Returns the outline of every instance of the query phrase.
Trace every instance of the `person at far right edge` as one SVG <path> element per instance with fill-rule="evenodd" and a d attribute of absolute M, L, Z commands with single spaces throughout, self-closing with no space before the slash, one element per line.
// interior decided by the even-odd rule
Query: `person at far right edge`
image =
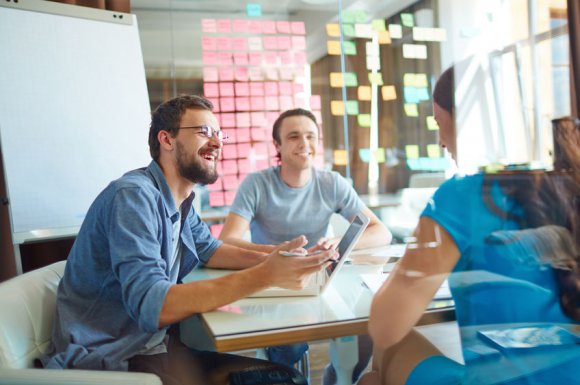
<path fill-rule="evenodd" d="M 415 231 L 416 247 L 410 247 L 373 299 L 369 322 L 369 331 L 375 347 L 372 371 L 365 374 L 358 384 L 507 384 L 512 385 L 579 384 L 580 350 L 578 343 L 580 312 L 580 222 L 578 198 L 580 194 L 580 153 L 575 136 L 579 129 L 576 119 L 564 119 L 556 123 L 572 128 L 559 130 L 554 139 L 565 155 L 568 167 L 550 171 L 540 170 L 481 172 L 471 175 L 458 175 L 447 181 L 438 189 L 424 210 Z M 464 364 L 451 360 L 413 329 L 446 277 L 451 290 L 460 333 Z M 457 159 L 454 90 L 454 69 L 450 68 L 442 74 L 434 90 L 434 114 L 440 128 L 440 143 Z"/>

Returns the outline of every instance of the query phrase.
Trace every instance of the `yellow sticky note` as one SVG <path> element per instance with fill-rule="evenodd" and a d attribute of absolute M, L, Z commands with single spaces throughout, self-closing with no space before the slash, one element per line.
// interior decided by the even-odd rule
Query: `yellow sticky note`
<path fill-rule="evenodd" d="M 344 104 L 342 101 L 338 101 L 335 100 L 331 101 L 331 114 L 335 116 L 343 116 L 345 113 L 345 109 Z"/>
<path fill-rule="evenodd" d="M 404 106 L 405 114 L 410 117 L 417 117 L 418 115 L 418 108 L 417 104 L 411 103 L 406 103 Z"/>
<path fill-rule="evenodd" d="M 425 147 L 427 147 L 427 156 L 430 158 L 440 158 L 441 156 L 440 148 L 438 144 L 429 144 Z"/>
<path fill-rule="evenodd" d="M 359 108 L 358 101 L 350 100 L 351 101 L 346 101 L 345 106 L 345 110 L 347 115 L 358 115 L 359 113 Z"/>
<path fill-rule="evenodd" d="M 377 148 L 373 153 L 373 158 L 379 163 L 384 163 L 385 161 L 385 152 L 383 148 Z"/>
<path fill-rule="evenodd" d="M 333 162 L 334 164 L 339 166 L 343 166 L 347 165 L 347 154 L 346 150 L 334 150 L 333 153 Z"/>
<path fill-rule="evenodd" d="M 419 146 L 417 145 L 406 145 L 405 148 L 406 158 L 409 159 L 418 159 L 419 157 Z"/>
<path fill-rule="evenodd" d="M 376 20 L 372 20 L 372 29 L 378 32 L 382 31 L 386 31 L 386 24 L 384 19 L 374 19 Z"/>
<path fill-rule="evenodd" d="M 330 75 L 330 83 L 331 87 L 336 87 L 334 88 L 341 87 L 342 87 L 344 83 L 343 82 L 343 74 L 340 72 L 331 72 Z"/>
<path fill-rule="evenodd" d="M 394 85 L 387 85 L 389 86 L 385 86 L 381 87 L 382 99 L 385 101 L 396 100 L 397 98 L 396 89 Z"/>
<path fill-rule="evenodd" d="M 361 101 L 370 101 L 372 96 L 371 89 L 371 87 L 369 86 L 359 86 L 358 89 L 358 99 Z"/>
<path fill-rule="evenodd" d="M 340 31 L 339 24 L 332 23 L 328 23 L 327 25 L 326 23 L 326 32 L 329 37 L 340 37 Z"/>
<path fill-rule="evenodd" d="M 427 116 L 426 119 L 427 126 L 428 130 L 439 130 L 439 127 L 434 117 L 435 116 Z"/>
<path fill-rule="evenodd" d="M 391 38 L 389 31 L 385 31 L 379 31 L 378 36 L 378 42 L 380 45 L 391 44 L 392 41 Z"/>
<path fill-rule="evenodd" d="M 340 41 L 336 40 L 330 40 L 327 42 L 327 46 L 328 54 L 331 55 L 340 55 L 341 53 L 341 48 Z"/>
<path fill-rule="evenodd" d="M 413 73 L 405 73 L 403 77 L 403 83 L 405 87 L 415 87 L 415 74 Z"/>
<path fill-rule="evenodd" d="M 428 86 L 428 79 L 426 74 L 422 73 L 420 74 L 415 74 L 415 85 L 413 85 L 417 88 L 427 88 Z"/>
<path fill-rule="evenodd" d="M 381 85 L 381 87 L 384 83 L 383 82 L 382 73 L 369 73 L 369 82 L 374 85 Z"/>
<path fill-rule="evenodd" d="M 358 125 L 361 127 L 370 127 L 371 123 L 371 115 L 369 114 L 359 114 L 357 118 Z"/>

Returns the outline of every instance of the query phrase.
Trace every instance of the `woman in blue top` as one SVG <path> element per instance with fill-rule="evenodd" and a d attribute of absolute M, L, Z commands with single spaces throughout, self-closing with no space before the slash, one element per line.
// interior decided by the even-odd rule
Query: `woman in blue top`
<path fill-rule="evenodd" d="M 416 244 L 408 248 L 404 256 L 374 298 L 368 328 L 376 347 L 372 370 L 358 384 L 579 384 L 577 369 L 580 365 L 580 347 L 576 344 L 563 343 L 579 337 L 565 333 L 566 328 L 577 334 L 580 317 L 580 285 L 579 270 L 580 230 L 578 197 L 580 193 L 580 178 L 574 172 L 580 165 L 576 141 L 565 134 L 578 132 L 578 126 L 573 130 L 561 130 L 562 135 L 555 138 L 568 159 L 567 169 L 550 172 L 520 172 L 456 176 L 442 185 L 423 212 L 414 235 Z M 447 358 L 423 337 L 412 330 L 439 287 L 447 277 L 453 297 L 461 338 L 465 366 Z M 456 157 L 453 95 L 454 91 L 453 69 L 448 69 L 441 77 L 434 90 L 434 112 L 440 128 L 440 144 Z M 526 333 L 531 348 L 506 348 L 510 343 L 505 338 L 494 345 L 486 336 L 491 332 L 509 337 Z M 534 347 L 545 343 L 555 343 L 549 347 Z"/>

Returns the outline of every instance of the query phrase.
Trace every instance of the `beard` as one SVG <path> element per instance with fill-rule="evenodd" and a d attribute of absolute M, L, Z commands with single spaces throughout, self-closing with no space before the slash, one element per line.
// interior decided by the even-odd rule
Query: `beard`
<path fill-rule="evenodd" d="M 177 164 L 178 170 L 181 176 L 194 183 L 209 184 L 213 184 L 218 178 L 218 176 L 216 168 L 209 168 L 204 164 L 199 156 L 188 159 L 186 152 L 181 144 L 177 143 L 176 151 L 177 159 Z"/>

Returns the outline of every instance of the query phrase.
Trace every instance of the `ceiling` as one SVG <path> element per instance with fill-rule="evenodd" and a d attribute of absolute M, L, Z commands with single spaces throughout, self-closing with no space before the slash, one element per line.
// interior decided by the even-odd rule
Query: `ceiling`
<path fill-rule="evenodd" d="M 137 15 L 145 63 L 149 77 L 186 77 L 199 76 L 202 67 L 200 43 L 201 39 L 201 18 L 221 18 L 232 19 L 249 18 L 246 13 L 246 2 L 227 0 L 131 0 L 131 12 Z M 417 0 L 251 0 L 252 3 L 261 5 L 262 13 L 261 19 L 304 21 L 306 25 L 308 62 L 312 63 L 326 53 L 326 39 L 325 24 L 336 21 L 340 5 L 344 9 L 365 10 L 370 18 L 385 18 L 412 4 Z"/>

